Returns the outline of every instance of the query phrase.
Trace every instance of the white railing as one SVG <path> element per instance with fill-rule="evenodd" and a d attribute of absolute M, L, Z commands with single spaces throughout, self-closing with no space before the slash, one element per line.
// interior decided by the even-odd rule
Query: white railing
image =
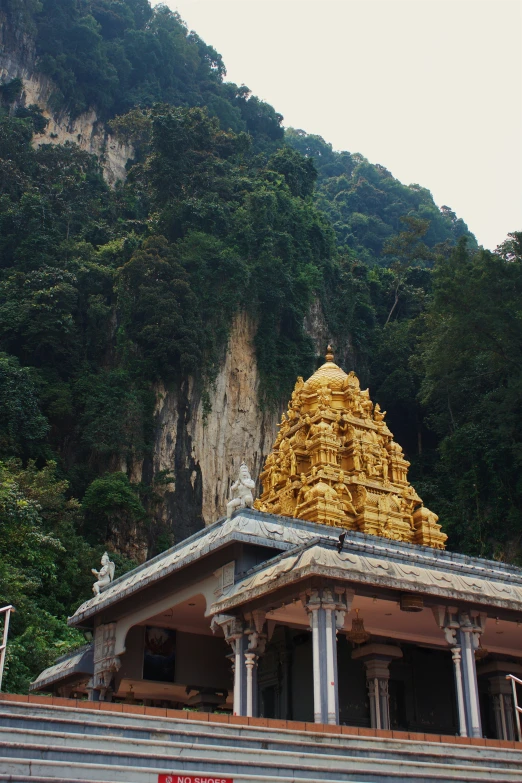
<path fill-rule="evenodd" d="M 2 642 L 0 646 L 0 690 L 1 692 L 5 659 L 10 617 L 11 613 L 15 611 L 13 605 L 9 605 L 4 607 L 0 608 L 0 616 L 4 614 L 4 624 L 2 638 Z"/>
<path fill-rule="evenodd" d="M 518 704 L 516 685 L 516 683 L 522 685 L 522 680 L 518 678 L 513 675 L 507 675 L 506 678 L 507 680 L 511 680 L 512 689 L 513 693 L 513 702 L 514 706 L 518 741 L 522 740 L 520 719 L 520 715 L 522 712 L 522 708 Z"/>

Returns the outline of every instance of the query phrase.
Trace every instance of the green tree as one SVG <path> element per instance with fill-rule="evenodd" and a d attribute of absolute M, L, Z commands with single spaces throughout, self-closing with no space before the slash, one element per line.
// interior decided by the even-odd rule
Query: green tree
<path fill-rule="evenodd" d="M 87 565 L 95 555 L 75 531 L 79 506 L 76 501 L 65 499 L 67 484 L 56 479 L 56 465 L 50 463 L 40 472 L 32 461 L 25 470 L 19 462 L 9 461 L 0 464 L 0 603 L 12 603 L 16 609 L 12 622 L 7 652 L 5 689 L 25 693 L 30 681 L 46 666 L 50 665 L 56 657 L 82 642 L 81 634 L 66 627 L 66 617 L 80 601 L 88 596 L 89 583 Z"/>
<path fill-rule="evenodd" d="M 433 485 L 453 547 L 477 554 L 494 555 L 503 559 L 519 559 L 522 531 L 520 470 L 521 466 L 522 323 L 522 257 L 519 251 L 520 234 L 515 234 L 507 254 L 469 250 L 464 239 L 449 257 L 439 259 L 434 269 L 434 298 L 427 315 L 427 329 L 418 352 L 423 372 L 422 399 L 428 409 L 431 425 L 440 438 L 440 454 Z"/>
<path fill-rule="evenodd" d="M 49 427 L 47 420 L 41 413 L 39 397 L 30 370 L 20 366 L 16 358 L 0 352 L 0 408 L 2 412 L 0 423 L 0 455 L 6 457 L 18 454 L 26 456 L 32 454 L 42 446 Z"/>
<path fill-rule="evenodd" d="M 86 490 L 82 503 L 85 514 L 85 525 L 84 530 L 86 539 L 94 543 L 104 542 L 108 545 L 112 544 L 117 551 L 129 550 L 132 545 L 132 537 L 138 540 L 137 527 L 145 522 L 147 516 L 146 511 L 142 504 L 136 487 L 131 484 L 126 474 L 119 472 L 114 472 L 95 479 Z"/>
<path fill-rule="evenodd" d="M 433 255 L 422 240 L 429 228 L 429 222 L 410 216 L 405 216 L 400 219 L 408 228 L 386 242 L 383 248 L 383 253 L 391 257 L 389 268 L 393 277 L 392 293 L 393 297 L 393 302 L 385 323 L 387 326 L 398 304 L 408 271 L 415 265 L 424 265 L 433 259 Z"/>

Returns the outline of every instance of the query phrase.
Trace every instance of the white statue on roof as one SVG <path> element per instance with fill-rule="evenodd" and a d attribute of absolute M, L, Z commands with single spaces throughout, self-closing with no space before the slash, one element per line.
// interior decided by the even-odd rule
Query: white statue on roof
<path fill-rule="evenodd" d="M 239 474 L 238 478 L 231 487 L 231 496 L 227 506 L 227 519 L 230 519 L 234 510 L 240 508 L 252 507 L 254 499 L 253 496 L 253 491 L 255 487 L 255 483 L 251 478 L 249 470 L 245 463 L 242 463 L 239 469 Z"/>
<path fill-rule="evenodd" d="M 102 567 L 99 571 L 93 568 L 91 572 L 97 577 L 97 581 L 93 585 L 92 590 L 95 595 L 99 595 L 101 586 L 103 587 L 109 584 L 113 581 L 115 570 L 115 563 L 109 559 L 107 552 L 102 555 L 101 562 Z"/>

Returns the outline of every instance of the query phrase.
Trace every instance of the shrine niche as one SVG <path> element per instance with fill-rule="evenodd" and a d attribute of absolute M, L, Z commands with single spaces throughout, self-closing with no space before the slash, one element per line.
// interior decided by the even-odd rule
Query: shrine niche
<path fill-rule="evenodd" d="M 371 402 L 368 390 L 361 390 L 358 378 L 353 371 L 347 374 L 335 363 L 329 346 L 326 361 L 306 382 L 300 377 L 297 381 L 286 413 L 282 417 L 273 450 L 268 456 L 261 474 L 263 493 L 253 504 L 258 510 L 385 537 L 392 539 L 444 549 L 447 536 L 442 532 L 436 515 L 425 507 L 407 478 L 409 463 L 385 422 L 385 412 Z"/>

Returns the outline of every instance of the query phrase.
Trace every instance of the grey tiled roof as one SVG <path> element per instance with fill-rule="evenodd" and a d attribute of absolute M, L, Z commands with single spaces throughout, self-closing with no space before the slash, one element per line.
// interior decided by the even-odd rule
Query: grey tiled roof
<path fill-rule="evenodd" d="M 35 681 L 30 684 L 30 691 L 41 690 L 58 680 L 64 680 L 69 676 L 75 674 L 83 674 L 89 676 L 93 674 L 93 644 L 88 644 L 59 658 L 55 664 L 42 671 Z"/>
<path fill-rule="evenodd" d="M 222 519 L 119 578 L 101 590 L 100 594 L 83 603 L 69 620 L 69 625 L 78 625 L 108 607 L 212 552 L 234 541 L 250 542 L 284 551 L 307 545 L 319 538 L 331 544 L 338 539 L 341 529 L 261 512 L 246 508 L 230 520 Z M 375 573 L 389 571 L 387 564 L 403 564 L 422 569 L 421 574 L 430 569 L 469 580 L 468 600 L 482 600 L 491 593 L 479 589 L 478 583 L 473 587 L 473 580 L 485 580 L 491 584 L 504 584 L 506 589 L 499 591 L 507 597 L 511 588 L 516 592 L 512 594 L 518 596 L 518 587 L 522 590 L 522 569 L 494 561 L 471 557 L 418 545 L 409 544 L 347 530 L 342 554 L 376 559 L 385 564 Z M 343 570 L 346 578 L 351 567 L 348 560 L 344 560 Z M 264 569 L 271 565 L 268 561 L 259 568 Z M 491 596 L 497 594 L 494 587 Z"/>

